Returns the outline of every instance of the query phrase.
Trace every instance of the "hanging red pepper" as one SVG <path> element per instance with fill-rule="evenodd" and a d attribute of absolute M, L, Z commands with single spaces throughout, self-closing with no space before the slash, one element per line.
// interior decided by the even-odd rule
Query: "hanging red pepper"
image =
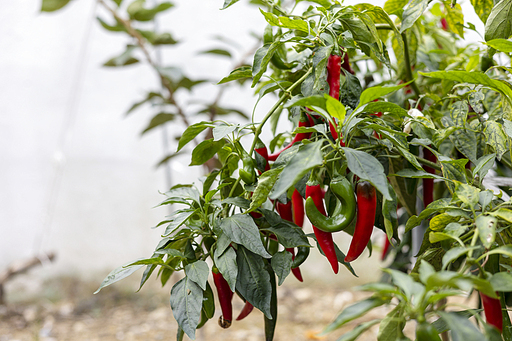
<path fill-rule="evenodd" d="M 293 221 L 297 226 L 302 227 L 303 227 L 304 221 L 304 204 L 303 199 L 301 195 L 298 191 L 299 190 L 295 189 L 292 195 L 293 217 Z"/>
<path fill-rule="evenodd" d="M 487 323 L 494 326 L 502 332 L 503 330 L 503 322 L 502 309 L 501 304 L 499 298 L 492 298 L 480 292 L 480 296 L 484 310 L 485 315 Z"/>
<path fill-rule="evenodd" d="M 218 296 L 222 312 L 222 314 L 219 318 L 219 325 L 223 328 L 228 328 L 231 326 L 232 318 L 232 303 L 233 293 L 230 288 L 229 285 L 217 268 L 213 267 L 212 271 L 214 282 L 217 289 Z"/>
<path fill-rule="evenodd" d="M 440 23 L 441 21 L 441 26 L 444 31 L 448 31 L 449 27 L 446 19 L 443 17 L 442 19 L 441 17 Z"/>
<path fill-rule="evenodd" d="M 339 266 L 333 240 L 331 233 L 322 231 L 314 226 L 313 227 L 314 233 L 316 237 L 321 249 L 327 258 L 330 263 L 334 273 L 338 273 L 339 269 Z M 306 198 L 312 198 L 318 210 L 324 215 L 326 215 L 326 213 L 323 202 L 323 195 L 322 190 L 320 185 L 306 185 Z"/>
<path fill-rule="evenodd" d="M 283 204 L 277 201 L 276 208 L 282 219 L 289 221 L 289 222 L 293 222 L 292 204 L 292 200 L 287 202 L 289 203 Z M 296 267 L 291 269 L 292 272 L 297 279 L 301 282 L 303 282 L 303 279 L 299 267 Z M 292 262 L 295 258 L 295 255 L 294 248 L 286 248 L 286 251 L 290 252 L 292 255 Z"/>
<path fill-rule="evenodd" d="M 387 254 L 391 244 L 387 236 L 385 238 L 385 242 L 384 246 L 382 250 L 381 259 L 382 261 L 385 260 Z"/>
<path fill-rule="evenodd" d="M 356 74 L 355 73 L 350 64 L 348 53 L 345 52 L 344 57 L 343 64 L 342 62 L 341 67 L 347 71 L 352 74 Z"/>
<path fill-rule="evenodd" d="M 342 63 L 341 56 L 335 54 L 331 54 L 328 59 L 327 68 L 327 81 L 329 85 L 329 95 L 335 99 L 339 101 L 340 83 L 341 67 Z M 335 141 L 338 139 L 337 124 L 329 121 L 329 129 Z M 340 145 L 345 146 L 341 138 L 340 140 Z M 347 56 L 347 54 L 344 55 Z"/>
<path fill-rule="evenodd" d="M 243 319 L 249 315 L 252 311 L 254 307 L 253 306 L 252 304 L 247 301 L 246 301 L 244 306 L 240 313 L 236 319 L 238 321 L 242 320 Z"/>
<path fill-rule="evenodd" d="M 358 258 L 364 250 L 370 239 L 373 229 L 375 219 L 377 200 L 375 188 L 367 181 L 358 182 L 356 189 L 357 199 L 357 220 L 353 237 L 346 257 L 345 258 L 345 262 L 351 262 Z"/>
<path fill-rule="evenodd" d="M 285 150 L 289 148 L 296 143 L 300 142 L 305 139 L 309 139 L 311 135 L 311 133 L 298 133 L 288 145 L 278 152 L 274 153 L 275 154 L 268 155 L 268 160 L 271 161 L 275 161 L 281 153 Z M 304 115 L 301 115 L 298 126 L 301 127 L 310 127 L 314 125 L 314 122 L 312 118 L 309 114 Z"/>
<path fill-rule="evenodd" d="M 266 162 L 264 169 L 264 171 L 268 171 L 270 168 L 268 161 L 269 157 L 267 148 L 260 139 L 258 139 L 255 146 L 255 152 L 264 158 Z M 259 169 L 258 172 L 261 175 L 262 172 Z"/>

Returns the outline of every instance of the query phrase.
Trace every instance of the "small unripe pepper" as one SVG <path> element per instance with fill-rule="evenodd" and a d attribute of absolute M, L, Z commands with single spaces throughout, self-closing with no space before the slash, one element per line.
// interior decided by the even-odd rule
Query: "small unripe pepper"
<path fill-rule="evenodd" d="M 325 232 L 337 232 L 346 228 L 352 221 L 355 215 L 356 207 L 356 202 L 350 182 L 345 177 L 338 177 L 331 180 L 330 187 L 331 191 L 337 198 L 336 206 L 331 216 L 332 217 L 327 217 L 318 210 L 312 198 L 307 198 L 305 207 L 306 214 L 313 225 Z"/>
<path fill-rule="evenodd" d="M 418 323 L 416 327 L 416 341 L 441 341 L 441 339 L 437 330 L 434 326 L 425 321 L 424 322 Z"/>
<path fill-rule="evenodd" d="M 319 245 L 326 257 L 330 263 L 334 273 L 338 273 L 339 269 L 339 266 L 332 236 L 331 232 L 325 232 L 319 229 L 313 225 L 313 229 Z M 311 197 L 317 208 L 324 216 L 326 213 L 323 202 L 323 193 L 320 185 L 306 185 L 306 198 Z"/>
<path fill-rule="evenodd" d="M 281 153 L 285 150 L 289 148 L 296 143 L 300 142 L 305 139 L 308 139 L 311 135 L 311 133 L 298 133 L 288 145 L 278 152 L 275 153 L 268 156 L 268 160 L 271 161 L 275 161 Z M 302 115 L 298 124 L 299 127 L 310 127 L 314 125 L 314 121 L 313 120 L 309 114 L 306 114 L 306 116 Z"/>
<path fill-rule="evenodd" d="M 219 300 L 222 312 L 222 314 L 219 318 L 219 325 L 223 328 L 230 328 L 233 316 L 232 315 L 232 303 L 233 293 L 230 288 L 229 285 L 215 266 L 212 270 L 213 277 L 215 286 L 216 286 Z"/>
<path fill-rule="evenodd" d="M 499 298 L 492 298 L 480 292 L 480 296 L 484 310 L 485 315 L 487 323 L 494 326 L 502 332 L 503 330 L 503 322 L 502 309 L 501 304 Z"/>
<path fill-rule="evenodd" d="M 356 187 L 357 201 L 357 220 L 353 237 L 346 257 L 345 258 L 345 262 L 350 262 L 355 260 L 362 254 L 370 239 L 372 233 L 375 220 L 377 200 L 375 188 L 367 181 L 363 181 L 358 183 Z"/>

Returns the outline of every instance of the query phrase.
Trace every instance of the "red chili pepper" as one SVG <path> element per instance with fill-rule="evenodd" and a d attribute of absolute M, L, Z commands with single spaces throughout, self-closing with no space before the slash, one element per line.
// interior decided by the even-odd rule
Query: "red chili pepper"
<path fill-rule="evenodd" d="M 231 324 L 232 318 L 232 301 L 233 293 L 230 288 L 229 285 L 220 272 L 215 268 L 213 268 L 212 271 L 214 282 L 217 289 L 218 296 L 222 312 L 222 314 L 219 318 L 219 325 L 223 328 L 229 328 Z"/>
<path fill-rule="evenodd" d="M 385 242 L 384 246 L 382 250 L 381 258 L 382 262 L 386 257 L 388 251 L 391 244 L 387 236 L 385 238 Z"/>
<path fill-rule="evenodd" d="M 428 206 L 429 204 L 433 202 L 434 179 L 429 179 L 425 178 L 423 181 L 423 195 L 424 207 Z M 423 154 L 425 159 L 432 162 L 437 162 L 437 157 L 427 148 L 423 148 Z M 431 174 L 435 174 L 435 169 L 428 166 L 424 166 L 425 171 Z"/>
<path fill-rule="evenodd" d="M 275 161 L 281 153 L 285 150 L 289 148 L 296 143 L 300 142 L 304 139 L 308 139 L 311 135 L 311 133 L 298 133 L 293 139 L 290 144 L 289 144 L 281 150 L 280 151 L 270 155 L 268 155 L 268 160 L 271 161 Z M 306 114 L 307 117 L 305 118 L 304 119 L 302 115 L 298 125 L 300 127 L 310 127 L 314 125 L 314 121 L 313 120 L 309 114 Z"/>
<path fill-rule="evenodd" d="M 329 85 L 329 95 L 339 101 L 341 67 L 345 62 L 344 60 L 342 64 L 341 56 L 332 53 L 329 57 L 327 65 L 327 81 Z M 329 121 L 329 129 L 335 141 L 338 139 L 337 124 Z M 345 145 L 341 138 L 340 141 L 340 145 L 344 147 Z M 349 55 L 345 54 L 346 61 L 348 64 L 348 56 Z M 347 64 L 350 68 L 351 65 Z M 353 71 L 348 71 L 353 73 Z"/>
<path fill-rule="evenodd" d="M 289 200 L 287 204 L 283 204 L 279 202 L 277 202 L 276 208 L 282 219 L 286 220 L 293 223 L 292 203 L 293 202 Z M 299 267 L 295 267 L 297 268 L 292 268 L 291 270 L 295 277 L 301 282 L 303 282 L 303 280 Z M 290 252 L 292 255 L 292 260 L 294 260 L 295 259 L 295 255 L 294 248 L 286 248 L 286 251 Z"/>
<path fill-rule="evenodd" d="M 375 188 L 367 181 L 362 181 L 357 184 L 356 192 L 357 196 L 357 220 L 353 237 L 349 250 L 345 258 L 345 262 L 351 262 L 358 258 L 364 250 L 370 239 L 372 233 L 375 220 L 377 200 Z"/>
<path fill-rule="evenodd" d="M 448 31 L 449 27 L 446 19 L 445 18 L 441 18 L 440 22 L 441 22 L 442 29 L 446 31 Z"/>
<path fill-rule="evenodd" d="M 295 189 L 292 195 L 293 217 L 293 221 L 297 226 L 302 227 L 303 227 L 304 221 L 304 214 L 305 216 L 304 207 L 304 202 L 302 197 L 300 193 Z"/>
<path fill-rule="evenodd" d="M 342 65 L 341 63 L 341 67 L 347 71 L 352 74 L 356 74 L 355 73 L 350 64 L 349 57 L 347 53 L 344 54 L 344 59 Z"/>
<path fill-rule="evenodd" d="M 331 233 L 322 231 L 314 226 L 313 227 L 314 233 L 316 237 L 321 249 L 324 253 L 330 263 L 334 273 L 338 273 L 339 267 L 333 240 Z M 307 185 L 306 188 L 306 198 L 312 197 L 317 208 L 324 216 L 326 213 L 323 202 L 323 195 L 322 190 L 320 185 L 315 185 L 311 186 Z"/>
<path fill-rule="evenodd" d="M 239 321 L 243 319 L 249 315 L 252 311 L 254 307 L 253 306 L 252 304 L 247 301 L 246 301 L 244 306 L 236 320 Z"/>
<path fill-rule="evenodd" d="M 255 150 L 256 154 L 257 153 L 261 156 L 266 160 L 265 168 L 264 171 L 268 171 L 270 168 L 268 161 L 269 159 L 268 151 L 266 146 L 258 139 Z M 258 173 L 261 175 L 262 172 L 258 170 Z"/>
<path fill-rule="evenodd" d="M 503 330 L 503 322 L 502 309 L 501 304 L 499 299 L 492 298 L 480 292 L 480 296 L 484 310 L 485 315 L 487 323 L 494 326 L 502 332 Z"/>

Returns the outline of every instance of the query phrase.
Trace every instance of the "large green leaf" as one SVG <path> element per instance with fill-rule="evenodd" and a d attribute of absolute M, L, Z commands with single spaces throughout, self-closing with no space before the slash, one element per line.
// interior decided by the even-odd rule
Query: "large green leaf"
<path fill-rule="evenodd" d="M 114 283 L 129 276 L 142 267 L 144 266 L 142 265 L 129 265 L 133 263 L 134 262 L 131 262 L 127 264 L 119 267 L 111 271 L 103 281 L 100 286 L 94 293 L 94 294 L 98 293 L 101 289 Z"/>
<path fill-rule="evenodd" d="M 237 253 L 238 275 L 236 284 L 236 288 L 244 298 L 245 298 L 255 307 L 264 313 L 268 318 L 272 319 L 270 308 L 271 303 L 272 287 L 270 281 L 270 276 L 265 265 L 265 260 L 261 257 L 251 252 L 242 246 L 239 246 Z"/>
<path fill-rule="evenodd" d="M 471 4 L 472 4 L 476 14 L 477 14 L 484 24 L 485 24 L 491 12 L 494 5 L 494 1 L 492 0 L 470 0 Z"/>
<path fill-rule="evenodd" d="M 337 317 L 334 322 L 333 322 L 326 327 L 322 333 L 325 334 L 335 330 L 341 327 L 347 323 L 365 314 L 371 310 L 382 305 L 387 303 L 389 301 L 378 297 L 371 297 L 364 300 L 358 302 L 344 309 Z"/>
<path fill-rule="evenodd" d="M 402 339 L 404 335 L 403 333 L 403 329 L 405 326 L 405 318 L 403 315 L 403 309 L 402 305 L 398 305 L 390 312 L 386 316 L 381 322 L 379 327 L 379 331 L 377 337 L 377 341 L 393 341 Z"/>
<path fill-rule="evenodd" d="M 185 277 L 176 283 L 171 290 L 170 304 L 172 309 L 173 314 L 178 324 L 191 339 L 195 339 L 195 332 L 200 320 L 203 297 L 203 290 L 193 281 L 186 277 Z"/>
<path fill-rule="evenodd" d="M 397 11 L 402 10 L 404 6 L 408 3 L 408 0 L 387 0 L 384 5 L 384 9 L 388 14 L 392 14 Z"/>
<path fill-rule="evenodd" d="M 258 179 L 258 183 L 256 189 L 254 190 L 250 207 L 248 211 L 249 212 L 253 211 L 261 206 L 268 198 L 269 194 L 274 186 L 275 182 L 276 182 L 278 177 L 283 170 L 282 168 L 273 168 L 269 170 L 261 174 L 261 175 Z"/>
<path fill-rule="evenodd" d="M 44 12 L 50 12 L 58 10 L 62 8 L 67 5 L 70 1 L 71 0 L 42 0 L 41 11 Z"/>
<path fill-rule="evenodd" d="M 387 179 L 382 164 L 374 157 L 368 153 L 345 147 L 342 147 L 346 157 L 349 169 L 359 177 L 360 179 L 369 181 L 383 196 L 387 200 L 392 200 L 391 194 L 389 192 Z"/>
<path fill-rule="evenodd" d="M 512 18 L 512 0 L 500 0 L 493 8 L 486 22 L 485 29 L 485 40 L 488 41 L 501 38 L 504 39 L 508 39 L 512 34 L 512 20 L 509 19 Z"/>
<path fill-rule="evenodd" d="M 296 183 L 313 168 L 322 164 L 323 162 L 323 157 L 321 149 L 323 143 L 321 140 L 313 143 L 307 144 L 300 147 L 298 152 L 294 155 L 286 165 L 275 184 L 274 188 L 269 197 L 271 199 L 276 199 L 287 191 L 292 186 Z"/>
<path fill-rule="evenodd" d="M 210 159 L 224 146 L 225 142 L 224 140 L 216 141 L 212 139 L 214 138 L 203 141 L 196 146 L 192 152 L 191 162 L 189 166 L 199 165 L 203 165 L 205 163 Z"/>
<path fill-rule="evenodd" d="M 199 260 L 185 266 L 186 276 L 192 281 L 199 285 L 202 290 L 206 290 L 206 285 L 208 278 L 209 272 L 209 268 L 206 262 L 202 260 Z"/>
<path fill-rule="evenodd" d="M 500 123 L 494 121 L 488 120 L 490 121 L 485 122 L 485 128 L 484 133 L 486 137 L 486 143 L 491 146 L 492 146 L 496 154 L 496 158 L 500 161 L 502 156 L 507 150 L 507 138 Z"/>
<path fill-rule="evenodd" d="M 429 3 L 429 0 L 413 0 L 409 2 L 402 15 L 402 24 L 400 30 L 401 34 L 407 29 L 413 26 L 416 21 L 423 13 L 426 9 Z"/>
<path fill-rule="evenodd" d="M 249 66 L 244 66 L 237 68 L 231 72 L 228 76 L 220 80 L 217 84 L 222 84 L 235 80 L 239 80 L 252 77 L 252 68 Z"/>
<path fill-rule="evenodd" d="M 407 86 L 410 82 L 395 86 L 376 86 L 365 89 L 361 94 L 359 105 L 356 109 L 363 105 L 385 96 L 406 86 Z"/>
<path fill-rule="evenodd" d="M 228 243 L 228 247 L 225 251 L 221 248 L 217 248 L 214 253 L 214 260 L 215 264 L 226 281 L 229 285 L 232 291 L 235 291 L 236 284 L 236 280 L 238 275 L 238 268 L 236 260 L 236 253 L 234 249 L 230 247 Z"/>
<path fill-rule="evenodd" d="M 266 44 L 259 48 L 254 55 L 252 70 L 252 78 L 253 76 L 252 88 L 256 85 L 266 70 L 269 63 L 272 57 L 275 53 L 282 43 L 277 41 L 270 44 Z"/>
<path fill-rule="evenodd" d="M 222 219 L 220 227 L 225 234 L 234 242 L 244 246 L 249 250 L 265 258 L 270 258 L 271 256 L 266 250 L 261 240 L 258 227 L 249 215 L 240 214 L 236 214 L 229 217 Z"/>
<path fill-rule="evenodd" d="M 279 280 L 278 285 L 281 285 L 289 274 L 291 270 L 292 260 L 292 254 L 286 250 L 284 251 L 278 252 L 272 256 L 271 265 Z"/>
<path fill-rule="evenodd" d="M 494 39 L 492 40 L 487 42 L 486 44 L 499 51 L 508 53 L 512 53 L 512 41 L 505 39 Z"/>
<path fill-rule="evenodd" d="M 445 322 L 450 330 L 453 341 L 480 341 L 485 340 L 484 335 L 477 329 L 475 325 L 466 318 L 458 314 L 452 312 L 448 312 L 438 311 L 438 313 Z"/>

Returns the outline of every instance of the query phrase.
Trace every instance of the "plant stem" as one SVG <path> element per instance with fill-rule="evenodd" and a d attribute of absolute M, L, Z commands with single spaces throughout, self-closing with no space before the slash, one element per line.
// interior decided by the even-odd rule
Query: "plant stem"
<path fill-rule="evenodd" d="M 441 167 L 435 163 L 426 159 L 423 158 L 415 155 L 415 157 L 418 161 L 420 163 L 426 166 L 428 166 L 435 169 L 439 171 L 441 171 Z"/>
<path fill-rule="evenodd" d="M 402 33 L 402 37 L 404 44 L 404 57 L 406 66 L 405 68 L 407 78 L 408 81 L 412 81 L 410 84 L 413 90 L 418 98 L 420 95 L 420 91 L 415 82 L 413 78 L 412 72 L 412 68 L 410 60 L 408 45 L 407 38 L 405 33 Z"/>

